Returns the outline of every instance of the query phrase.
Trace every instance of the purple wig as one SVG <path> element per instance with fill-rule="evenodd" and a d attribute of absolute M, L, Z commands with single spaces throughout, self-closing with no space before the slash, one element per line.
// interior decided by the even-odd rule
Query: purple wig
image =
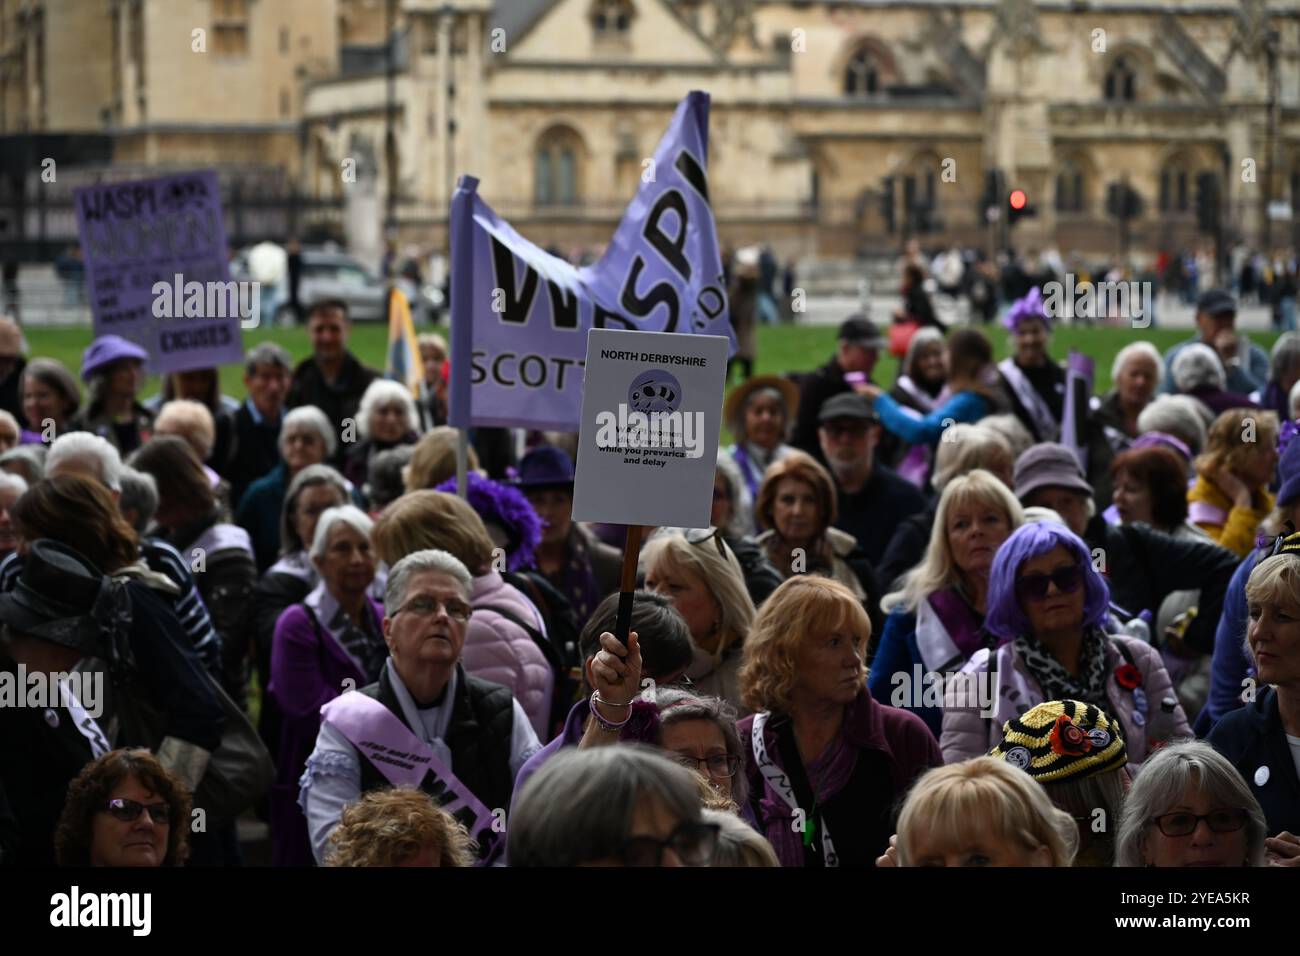
<path fill-rule="evenodd" d="M 1058 546 L 1064 546 L 1083 570 L 1084 586 L 1084 626 L 1100 626 L 1106 618 L 1109 605 L 1109 587 L 1093 567 L 1091 554 L 1083 540 L 1063 525 L 1053 521 L 1024 524 L 1002 544 L 995 557 L 990 574 L 985 625 L 989 632 L 1006 641 L 1030 633 L 1030 623 L 1020 606 L 1015 587 L 1016 579 L 1021 567 L 1026 560 L 1046 554 Z"/>
<path fill-rule="evenodd" d="M 1039 287 L 1034 287 L 1024 296 L 1013 303 L 1008 310 L 1002 320 L 1003 326 L 1012 332 L 1016 331 L 1021 324 L 1030 319 L 1038 319 L 1050 331 L 1052 323 Z"/>
<path fill-rule="evenodd" d="M 467 475 L 467 501 L 486 524 L 493 523 L 502 528 L 508 536 L 507 569 L 512 572 L 531 567 L 535 550 L 542 538 L 542 521 L 523 493 L 516 488 L 491 480 L 471 471 Z M 456 479 L 451 477 L 433 490 L 456 494 Z"/>

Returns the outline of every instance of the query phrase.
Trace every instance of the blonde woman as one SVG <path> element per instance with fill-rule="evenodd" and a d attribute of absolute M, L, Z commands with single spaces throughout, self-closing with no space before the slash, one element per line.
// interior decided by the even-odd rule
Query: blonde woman
<path fill-rule="evenodd" d="M 405 488 L 409 492 L 433 488 L 456 474 L 457 429 L 447 426 L 438 426 L 425 433 L 416 444 L 412 460 L 404 472 Z M 468 470 L 478 471 L 481 466 L 472 444 L 468 449 Z"/>
<path fill-rule="evenodd" d="M 747 752 L 746 771 L 751 790 L 746 814 L 773 846 L 783 867 L 869 866 L 888 844 L 892 808 L 920 773 L 942 762 L 937 743 L 919 716 L 875 702 L 864 684 L 863 655 L 872 626 L 854 593 L 836 581 L 813 575 L 799 575 L 784 582 L 762 607 L 745 642 L 740 679 L 744 704 L 756 713 L 740 721 L 736 727 Z"/>
<path fill-rule="evenodd" d="M 402 787 L 368 792 L 344 810 L 340 823 L 330 836 L 331 852 L 325 865 L 333 867 L 467 867 L 473 865 L 472 842 L 467 830 L 452 816 L 435 804 L 424 791 Z"/>
<path fill-rule="evenodd" d="M 868 685 L 875 698 L 917 713 L 937 737 L 942 731 L 942 709 L 932 691 L 927 705 L 920 674 L 946 675 L 959 669 L 977 648 L 993 645 L 983 626 L 990 570 L 999 545 L 1024 521 L 1022 507 L 1004 483 L 987 471 L 978 469 L 948 481 L 941 496 L 925 560 L 903 578 L 901 589 L 886 596 L 881 605 L 888 615 L 882 639 L 871 663 Z"/>
<path fill-rule="evenodd" d="M 1189 518 L 1222 546 L 1243 558 L 1254 548 L 1257 530 L 1274 506 L 1274 496 L 1267 490 L 1278 462 L 1277 448 L 1279 425 L 1275 412 L 1242 407 L 1227 410 L 1218 416 L 1210 428 L 1204 452 L 1196 461 L 1197 480 L 1188 492 Z"/>
<path fill-rule="evenodd" d="M 1073 817 L 1053 805 L 1045 789 L 1028 774 L 1002 760 L 985 756 L 933 770 L 923 776 L 910 792 L 899 815 L 896 848 L 898 866 L 909 867 L 1069 867 L 1077 850 L 1078 833 Z"/>
<path fill-rule="evenodd" d="M 696 694 L 719 697 L 738 708 L 742 705 L 738 679 L 742 645 L 756 614 L 739 563 L 717 528 L 700 531 L 659 533 L 648 543 L 642 555 L 646 588 L 668 597 L 686 622 L 695 648 L 693 661 L 686 673 Z"/>

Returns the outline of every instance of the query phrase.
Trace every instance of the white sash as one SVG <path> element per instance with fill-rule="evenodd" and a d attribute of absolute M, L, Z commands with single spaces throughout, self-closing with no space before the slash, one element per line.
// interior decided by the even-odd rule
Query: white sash
<path fill-rule="evenodd" d="M 64 680 L 60 684 L 62 697 L 65 707 L 78 730 L 88 742 L 95 758 L 102 756 L 112 749 L 107 738 L 94 718 L 90 716 L 75 696 L 71 688 Z"/>
<path fill-rule="evenodd" d="M 926 671 L 937 673 L 942 673 L 959 669 L 964 662 L 963 655 L 951 637 L 939 615 L 931 606 L 927 598 L 919 602 L 916 612 L 916 634 L 918 650 Z"/>
<path fill-rule="evenodd" d="M 1043 442 L 1055 442 L 1059 433 L 1059 426 L 1043 398 L 1023 374 L 1012 358 L 1007 358 L 998 363 L 998 368 L 1033 421 L 1039 433 L 1039 440 Z"/>
<path fill-rule="evenodd" d="M 768 755 L 763 737 L 763 732 L 770 715 L 768 712 L 759 712 L 754 717 L 751 732 L 751 741 L 755 761 L 765 781 L 787 804 L 793 812 L 801 810 L 796 796 L 785 772 L 775 765 Z M 824 818 L 820 825 L 824 864 L 827 867 L 838 867 L 838 859 Z M 806 825 L 813 822 L 810 818 L 805 820 Z"/>
<path fill-rule="evenodd" d="M 900 375 L 896 383 L 899 388 L 905 392 L 927 412 L 933 411 L 936 406 L 937 396 L 933 398 L 927 394 L 907 375 Z"/>

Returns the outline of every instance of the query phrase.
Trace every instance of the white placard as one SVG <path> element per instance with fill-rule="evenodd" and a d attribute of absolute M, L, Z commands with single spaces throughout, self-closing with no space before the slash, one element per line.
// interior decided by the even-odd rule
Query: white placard
<path fill-rule="evenodd" d="M 630 525 L 650 525 L 694 528 L 709 526 L 729 340 L 723 336 L 592 329 L 588 338 L 573 509 L 574 520 Z"/>

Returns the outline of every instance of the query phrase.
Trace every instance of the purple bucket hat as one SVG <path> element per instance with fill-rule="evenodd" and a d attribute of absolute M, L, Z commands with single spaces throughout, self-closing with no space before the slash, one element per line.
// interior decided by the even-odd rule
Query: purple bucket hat
<path fill-rule="evenodd" d="M 148 352 L 139 346 L 117 335 L 109 334 L 95 339 L 83 354 L 81 374 L 83 381 L 89 381 L 95 372 L 117 361 L 125 359 L 134 359 L 147 363 L 149 358 Z"/>

